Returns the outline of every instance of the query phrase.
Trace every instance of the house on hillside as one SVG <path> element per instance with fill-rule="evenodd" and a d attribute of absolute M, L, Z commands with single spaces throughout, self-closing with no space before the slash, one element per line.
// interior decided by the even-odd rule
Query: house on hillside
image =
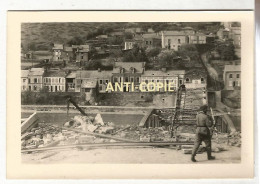
<path fill-rule="evenodd" d="M 21 70 L 21 91 L 24 92 L 22 91 L 27 91 L 28 89 L 28 80 L 29 70 Z"/>
<path fill-rule="evenodd" d="M 207 89 L 207 71 L 206 73 L 205 69 L 199 68 L 194 68 L 187 71 L 186 71 L 184 80 L 184 84 L 186 88 L 191 89 L 202 88 Z"/>
<path fill-rule="evenodd" d="M 113 84 L 117 83 L 121 83 L 128 82 L 133 83 L 135 87 L 139 86 L 140 82 L 141 75 L 144 73 L 145 67 L 145 62 L 115 62 L 112 73 L 112 80 Z M 127 90 L 125 84 L 123 87 L 123 91 L 126 92 Z"/>
<path fill-rule="evenodd" d="M 133 49 L 133 47 L 135 43 L 135 41 L 133 40 L 125 40 L 125 43 L 124 50 L 128 50 Z"/>
<path fill-rule="evenodd" d="M 75 82 L 76 78 L 76 71 L 71 71 L 73 72 L 69 72 L 68 75 L 67 74 L 65 81 L 66 79 L 66 92 L 75 92 L 75 86 L 76 80 Z"/>
<path fill-rule="evenodd" d="M 162 44 L 162 48 L 172 49 L 177 51 L 178 50 L 180 49 L 181 45 L 188 44 L 206 44 L 206 35 L 202 33 L 195 33 L 188 31 L 162 31 L 161 36 Z"/>
<path fill-rule="evenodd" d="M 62 61 L 63 59 L 63 51 L 64 47 L 63 44 L 56 44 L 55 42 L 53 49 L 52 47 L 53 53 L 53 59 L 54 63 L 56 61 Z"/>
<path fill-rule="evenodd" d="M 240 90 L 241 88 L 241 65 L 225 65 L 223 73 L 224 87 L 225 90 Z"/>
<path fill-rule="evenodd" d="M 29 70 L 28 79 L 28 90 L 31 91 L 37 92 L 41 90 L 43 87 L 43 77 L 45 72 L 44 68 L 32 68 Z"/>
<path fill-rule="evenodd" d="M 64 50 L 64 60 L 67 62 L 72 62 L 74 59 L 75 61 L 75 59 L 72 47 L 66 47 L 65 45 Z"/>
<path fill-rule="evenodd" d="M 165 91 L 169 91 L 168 89 L 170 88 L 170 90 L 177 90 L 179 86 L 183 84 L 184 77 L 185 73 L 185 70 L 167 70 L 166 68 L 162 68 L 164 69 L 156 71 L 154 70 L 150 70 L 144 71 L 144 72 L 141 77 L 141 82 L 143 82 L 147 84 L 151 82 L 157 85 L 157 83 L 162 83 L 167 86 L 166 87 L 167 90 Z M 164 92 L 166 88 L 162 88 L 158 89 L 153 87 L 155 86 L 152 85 L 148 86 L 146 85 L 145 87 L 144 85 L 142 90 L 148 91 L 148 87 L 150 91 L 151 90 L 154 90 L 154 92 L 161 91 L 159 92 Z M 169 83 L 171 83 L 170 87 L 169 85 Z"/>
<path fill-rule="evenodd" d="M 152 48 L 161 47 L 161 36 L 159 34 L 155 33 L 152 33 L 148 34 L 144 34 L 142 35 L 143 39 L 143 47 L 146 47 L 151 49 Z"/>
<path fill-rule="evenodd" d="M 111 71 L 102 71 L 99 69 L 97 70 L 80 70 L 76 71 L 76 80 L 75 84 L 76 88 L 75 87 L 75 92 L 81 92 L 82 90 L 82 85 L 81 85 L 84 80 L 88 81 L 91 79 L 95 79 L 97 82 L 97 92 L 101 93 L 105 93 L 106 91 L 107 86 L 110 81 L 111 83 L 112 73 Z"/>
<path fill-rule="evenodd" d="M 63 70 L 57 69 L 51 69 L 47 71 L 46 71 L 44 76 L 43 79 L 43 84 L 44 88 L 48 90 L 50 92 L 66 92 L 66 77 L 67 73 Z"/>

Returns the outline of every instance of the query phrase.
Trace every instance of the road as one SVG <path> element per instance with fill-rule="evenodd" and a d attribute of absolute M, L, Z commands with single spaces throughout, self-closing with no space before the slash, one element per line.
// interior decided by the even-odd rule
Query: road
<path fill-rule="evenodd" d="M 207 53 L 205 53 L 201 55 L 201 58 L 204 64 L 208 71 L 208 73 L 212 79 L 217 80 L 215 81 L 219 81 L 218 72 L 209 64 L 207 56 Z"/>
<path fill-rule="evenodd" d="M 207 156 L 206 153 L 201 154 L 197 154 L 196 158 L 198 162 L 194 163 L 190 161 L 191 154 L 183 154 L 181 150 L 177 150 L 168 148 L 150 148 L 152 147 L 144 148 L 106 148 L 83 150 L 71 149 L 73 150 L 64 150 L 59 152 L 55 152 L 51 151 L 31 154 L 22 154 L 22 162 L 25 163 L 35 164 L 36 163 L 48 164 L 57 163 L 71 163 L 75 164 L 90 163 L 94 164 L 95 163 L 100 164 L 104 163 L 119 164 L 202 164 L 225 163 L 239 163 L 241 158 L 241 147 L 227 147 L 227 151 L 223 151 L 218 153 L 213 153 L 214 156 L 216 156 L 216 160 L 211 161 L 207 160 Z"/>

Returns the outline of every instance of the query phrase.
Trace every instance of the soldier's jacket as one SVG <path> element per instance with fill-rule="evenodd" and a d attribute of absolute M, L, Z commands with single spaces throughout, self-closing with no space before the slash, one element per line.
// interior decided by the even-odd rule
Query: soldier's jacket
<path fill-rule="evenodd" d="M 206 135 L 210 135 L 210 132 L 209 127 L 211 127 L 213 125 L 211 121 L 210 121 L 208 116 L 202 112 L 199 112 L 196 117 L 196 123 L 197 125 L 196 134 Z"/>

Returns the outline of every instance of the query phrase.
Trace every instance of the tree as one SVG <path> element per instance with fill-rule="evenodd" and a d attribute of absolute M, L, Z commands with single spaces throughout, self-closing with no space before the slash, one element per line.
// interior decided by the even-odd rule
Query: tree
<path fill-rule="evenodd" d="M 133 39 L 133 34 L 128 32 L 125 32 L 124 35 L 125 39 Z"/>
<path fill-rule="evenodd" d="M 173 58 L 177 57 L 177 53 L 173 50 L 167 50 L 163 52 L 161 52 L 158 56 L 158 60 L 160 61 L 161 67 L 165 67 L 172 62 L 173 62 Z"/>
<path fill-rule="evenodd" d="M 179 50 L 179 51 L 176 52 L 178 56 L 183 57 L 181 58 L 189 57 L 191 60 L 196 61 L 200 59 L 200 56 L 198 51 L 195 45 L 192 45 L 188 44 L 186 45 L 182 45 Z"/>
<path fill-rule="evenodd" d="M 147 50 L 147 56 L 150 57 L 155 57 L 159 55 L 161 51 L 161 49 L 159 48 L 153 48 L 149 50 Z"/>
<path fill-rule="evenodd" d="M 147 56 L 144 49 L 139 47 L 139 46 L 135 44 L 133 47 L 133 49 L 125 53 L 123 57 L 123 62 L 147 62 L 148 60 Z"/>
<path fill-rule="evenodd" d="M 79 37 L 80 36 L 76 36 L 69 41 L 68 42 L 67 44 L 72 45 L 79 45 L 84 44 L 83 38 Z"/>
<path fill-rule="evenodd" d="M 116 63 L 119 59 L 119 57 L 120 59 L 123 55 L 122 51 L 118 49 L 112 49 L 110 52 L 110 59 L 113 59 Z"/>
<path fill-rule="evenodd" d="M 230 44 L 220 44 L 217 48 L 218 53 L 219 53 L 222 60 L 233 60 L 235 57 L 235 48 L 233 44 L 229 43 Z"/>

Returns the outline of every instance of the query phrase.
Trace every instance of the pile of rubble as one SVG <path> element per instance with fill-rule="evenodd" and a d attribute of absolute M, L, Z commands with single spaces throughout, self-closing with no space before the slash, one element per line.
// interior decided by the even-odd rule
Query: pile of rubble
<path fill-rule="evenodd" d="M 21 146 L 23 150 L 25 148 L 28 149 L 40 147 L 49 146 L 54 146 L 56 142 L 60 139 L 61 132 L 61 128 L 52 126 L 52 125 L 45 123 L 39 123 L 37 127 L 32 128 L 22 135 L 22 139 Z"/>
<path fill-rule="evenodd" d="M 170 126 L 166 126 L 150 128 L 144 128 L 137 125 L 118 126 L 111 122 L 104 122 L 100 114 L 98 114 L 95 118 L 88 116 L 82 116 L 78 115 L 60 127 L 58 127 L 45 123 L 38 123 L 37 127 L 32 128 L 22 135 L 22 149 L 30 149 L 35 148 L 68 145 L 95 143 L 106 143 L 117 142 L 117 138 L 128 140 L 128 142 L 190 142 L 194 142 L 195 134 L 195 127 L 181 126 L 176 129 L 172 132 Z M 212 140 L 216 146 L 211 147 L 213 152 L 219 152 L 225 150 L 227 146 L 236 146 L 240 147 L 241 143 L 241 134 L 238 132 L 234 132 L 230 134 L 218 134 L 218 136 L 214 135 Z M 176 146 L 177 150 L 182 150 L 184 154 L 190 154 L 192 150 L 192 145 L 184 145 L 180 146 Z M 205 147 L 201 145 L 199 152 L 205 152 Z M 108 135 L 106 138 L 99 135 Z"/>

